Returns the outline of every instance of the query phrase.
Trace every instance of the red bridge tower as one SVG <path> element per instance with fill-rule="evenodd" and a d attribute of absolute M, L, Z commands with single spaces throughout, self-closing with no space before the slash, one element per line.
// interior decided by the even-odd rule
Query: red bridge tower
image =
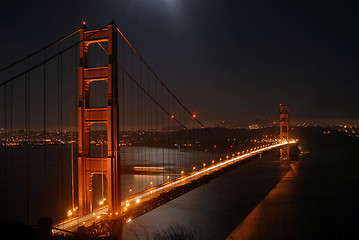
<path fill-rule="evenodd" d="M 80 55 L 79 78 L 79 95 L 78 118 L 78 184 L 79 212 L 80 216 L 88 214 L 93 211 L 92 200 L 92 179 L 95 174 L 104 174 L 107 179 L 107 190 L 108 194 L 107 199 L 110 213 L 120 210 L 120 166 L 118 150 L 118 83 L 117 60 L 117 40 L 116 25 L 113 23 L 100 30 L 87 30 L 85 26 L 80 30 Z M 91 125 L 95 123 L 105 123 L 107 128 L 107 148 L 108 150 L 106 158 L 98 158 L 90 156 L 90 139 Z M 102 108 L 90 108 L 90 83 L 95 81 L 107 81 L 108 88 L 107 101 L 107 106 Z M 89 61 L 88 57 L 90 44 L 100 44 L 103 42 L 108 42 L 108 64 L 105 66 L 93 67 L 89 67 Z"/>

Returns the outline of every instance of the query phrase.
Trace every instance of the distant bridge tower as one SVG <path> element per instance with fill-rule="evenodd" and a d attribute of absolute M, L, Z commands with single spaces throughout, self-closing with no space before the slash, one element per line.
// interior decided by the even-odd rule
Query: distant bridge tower
<path fill-rule="evenodd" d="M 280 141 L 285 142 L 289 142 L 289 107 L 286 105 L 282 105 L 281 103 L 280 108 Z M 289 144 L 287 144 L 280 149 L 280 159 L 283 161 L 289 161 Z"/>
<path fill-rule="evenodd" d="M 107 189 L 108 195 L 107 197 L 109 212 L 119 211 L 120 207 L 120 166 L 118 150 L 118 83 L 117 60 L 117 40 L 116 25 L 112 23 L 102 30 L 87 30 L 85 26 L 80 30 L 80 55 L 79 78 L 79 95 L 78 118 L 78 186 L 79 208 L 79 215 L 85 215 L 93 212 L 92 199 L 92 182 L 94 174 L 104 174 L 107 179 Z M 90 156 L 90 139 L 91 125 L 95 123 L 105 123 L 107 128 L 107 158 L 98 158 Z M 95 81 L 107 81 L 108 89 L 107 100 L 107 106 L 102 108 L 90 108 L 90 83 Z M 89 67 L 89 61 L 88 57 L 90 44 L 100 44 L 103 42 L 108 42 L 108 64 L 104 66 Z"/>

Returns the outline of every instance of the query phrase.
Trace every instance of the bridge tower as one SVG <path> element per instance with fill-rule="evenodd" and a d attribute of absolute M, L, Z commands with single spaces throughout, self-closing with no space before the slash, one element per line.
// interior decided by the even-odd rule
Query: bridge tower
<path fill-rule="evenodd" d="M 289 107 L 286 105 L 284 105 L 280 104 L 280 141 L 285 142 L 289 142 Z M 285 162 L 289 160 L 289 144 L 287 144 L 280 149 L 280 159 Z"/>
<path fill-rule="evenodd" d="M 92 200 L 92 181 L 94 174 L 104 174 L 107 179 L 107 197 L 109 212 L 119 211 L 121 202 L 120 199 L 120 164 L 118 150 L 118 83 L 117 60 L 117 40 L 116 25 L 113 23 L 100 30 L 87 30 L 85 25 L 80 31 L 80 54 L 79 77 L 79 95 L 78 118 L 78 186 L 79 212 L 80 216 L 88 214 L 93 211 Z M 105 123 L 107 130 L 107 157 L 103 158 L 99 158 L 90 156 L 90 139 L 91 125 L 95 123 Z M 95 81 L 107 81 L 108 90 L 107 99 L 107 106 L 102 108 L 90 108 L 90 83 Z M 100 44 L 103 42 L 108 42 L 108 64 L 104 66 L 89 67 L 89 45 L 94 44 Z"/>

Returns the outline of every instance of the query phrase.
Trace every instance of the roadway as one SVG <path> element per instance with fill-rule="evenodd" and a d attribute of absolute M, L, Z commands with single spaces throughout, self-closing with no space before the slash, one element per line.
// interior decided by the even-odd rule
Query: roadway
<path fill-rule="evenodd" d="M 255 155 L 257 155 L 269 150 L 280 147 L 287 144 L 287 142 L 275 144 L 261 148 L 249 152 L 209 166 L 197 171 L 170 181 L 164 183 L 128 197 L 121 202 L 121 212 L 113 213 L 117 216 L 123 212 L 127 211 L 131 208 L 135 208 L 138 203 L 149 200 L 152 198 L 157 196 L 162 193 L 167 192 L 179 186 L 187 184 L 192 181 L 212 173 L 232 164 L 237 163 Z M 72 217 L 54 225 L 55 228 L 57 228 L 69 231 L 75 231 L 80 226 L 89 226 L 95 222 L 108 217 L 113 214 L 112 213 L 108 213 L 108 209 L 106 205 L 102 207 L 97 209 L 91 214 L 79 217 Z M 132 219 L 130 218 L 125 220 L 129 223 Z M 291 141 L 290 144 L 295 142 L 296 141 Z"/>

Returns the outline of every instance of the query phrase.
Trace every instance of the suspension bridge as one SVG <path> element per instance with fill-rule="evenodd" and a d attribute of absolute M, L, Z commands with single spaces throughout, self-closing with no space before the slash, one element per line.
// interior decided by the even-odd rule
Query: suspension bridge
<path fill-rule="evenodd" d="M 237 137 L 220 134 L 218 129 L 206 127 L 174 94 L 149 65 L 115 24 L 110 24 L 95 30 L 88 30 L 85 24 L 79 29 L 12 64 L 0 70 L 1 118 L 1 148 L 2 180 L 1 191 L 5 193 L 1 205 L 8 206 L 5 217 L 22 216 L 18 219 L 30 225 L 41 219 L 41 224 L 50 234 L 77 233 L 98 236 L 121 236 L 122 225 L 130 222 L 135 218 L 209 181 L 226 171 L 268 152 L 280 149 L 281 163 L 289 163 L 289 144 L 296 142 L 289 139 L 289 106 L 279 105 L 279 133 L 274 133 L 271 128 L 256 132 L 244 141 Z"/>

